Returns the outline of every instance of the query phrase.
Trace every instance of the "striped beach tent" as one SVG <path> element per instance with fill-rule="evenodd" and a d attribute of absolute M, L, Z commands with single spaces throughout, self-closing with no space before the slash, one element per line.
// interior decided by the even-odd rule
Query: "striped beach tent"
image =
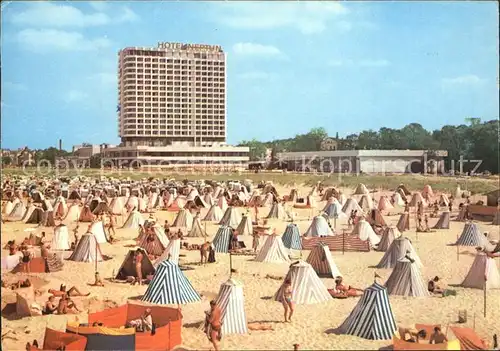
<path fill-rule="evenodd" d="M 418 203 L 421 202 L 425 207 L 427 204 L 427 203 L 420 192 L 416 192 L 418 193 L 414 193 L 409 203 L 409 206 L 412 207 L 417 207 Z"/>
<path fill-rule="evenodd" d="M 241 221 L 236 229 L 238 233 L 238 235 L 252 235 L 253 233 L 253 226 L 251 218 L 247 215 L 243 215 Z"/>
<path fill-rule="evenodd" d="M 370 195 L 365 195 L 367 194 L 363 195 L 359 201 L 358 204 L 364 211 L 368 211 L 374 208 L 373 200 Z"/>
<path fill-rule="evenodd" d="M 163 228 L 159 227 L 154 227 L 156 230 L 151 231 L 142 237 L 142 240 L 137 244 L 142 248 L 150 255 L 159 256 L 163 254 L 169 243 L 169 241 L 163 230 Z"/>
<path fill-rule="evenodd" d="M 407 255 L 413 259 L 419 268 L 423 266 L 419 257 L 411 242 L 408 238 L 400 236 L 393 241 L 376 267 L 377 268 L 393 268 L 399 260 Z"/>
<path fill-rule="evenodd" d="M 177 238 L 178 239 L 174 239 L 170 240 L 162 255 L 156 259 L 153 265 L 156 269 L 158 267 L 160 263 L 166 260 L 168 260 L 177 264 L 179 263 L 180 250 L 181 246 L 181 240 Z"/>
<path fill-rule="evenodd" d="M 290 262 L 287 251 L 282 241 L 280 236 L 276 235 L 269 235 L 255 258 L 255 261 L 260 262 L 266 262 L 279 263 Z"/>
<path fill-rule="evenodd" d="M 223 217 L 219 223 L 221 225 L 225 225 L 233 228 L 237 228 L 237 227 L 241 221 L 241 216 L 238 211 L 235 207 L 229 206 L 225 212 Z"/>
<path fill-rule="evenodd" d="M 182 208 L 178 213 L 172 225 L 174 227 L 187 228 L 188 231 L 191 230 L 193 222 L 193 217 L 190 211 L 184 208 Z"/>
<path fill-rule="evenodd" d="M 332 219 L 336 217 L 338 219 L 343 219 L 347 218 L 346 214 L 342 211 L 342 207 L 338 200 L 334 198 L 331 198 L 328 202 L 323 209 L 323 213 L 325 213 L 328 218 Z"/>
<path fill-rule="evenodd" d="M 185 304 L 197 302 L 201 300 L 200 296 L 193 287 L 190 282 L 181 270 L 178 265 L 173 262 L 167 260 L 160 263 L 141 301 L 143 301 L 155 304 Z"/>
<path fill-rule="evenodd" d="M 220 253 L 228 253 L 232 237 L 232 230 L 230 227 L 222 225 L 223 226 L 220 226 L 213 240 L 212 244 L 214 248 L 214 251 Z"/>
<path fill-rule="evenodd" d="M 406 258 L 398 260 L 391 274 L 385 284 L 389 295 L 394 295 L 416 297 L 426 297 L 430 296 L 427 286 L 423 279 L 418 265 Z"/>
<path fill-rule="evenodd" d="M 285 247 L 289 249 L 298 250 L 302 250 L 302 245 L 301 238 L 298 226 L 294 223 L 289 223 L 291 224 L 288 224 L 283 235 L 282 236 L 282 240 Z"/>
<path fill-rule="evenodd" d="M 376 251 L 386 252 L 394 240 L 395 239 L 401 236 L 401 234 L 396 227 L 385 227 L 380 241 L 378 245 L 377 246 Z"/>
<path fill-rule="evenodd" d="M 219 222 L 222 218 L 224 214 L 220 208 L 216 205 L 212 205 L 211 207 L 204 218 L 203 217 L 203 221 L 206 221 Z"/>
<path fill-rule="evenodd" d="M 248 334 L 248 329 L 244 302 L 243 283 L 231 278 L 221 285 L 218 296 L 216 300 L 216 305 L 221 309 L 222 333 L 223 335 L 230 334 Z"/>
<path fill-rule="evenodd" d="M 286 212 L 281 203 L 277 202 L 274 202 L 266 218 L 269 219 L 277 219 L 286 220 L 287 218 Z"/>
<path fill-rule="evenodd" d="M 334 234 L 327 221 L 323 216 L 319 215 L 314 217 L 308 229 L 304 234 L 305 237 L 310 237 L 329 236 L 333 236 Z"/>
<path fill-rule="evenodd" d="M 289 279 L 291 281 L 292 293 L 292 301 L 297 304 L 312 304 L 319 303 L 331 300 L 332 298 L 327 289 L 310 264 L 301 260 L 292 264 L 284 280 L 285 281 Z M 277 301 L 282 302 L 282 291 L 285 285 L 282 285 L 278 290 L 274 296 L 274 300 Z"/>
<path fill-rule="evenodd" d="M 439 220 L 437 222 L 433 227 L 433 229 L 449 229 L 450 227 L 450 212 L 448 211 L 444 211 L 440 216 Z"/>
<path fill-rule="evenodd" d="M 103 258 L 100 246 L 95 237 L 92 233 L 85 233 L 80 239 L 75 249 L 71 255 L 68 259 L 69 260 L 80 262 L 93 262 L 97 261 L 99 262 L 103 261 Z"/>
<path fill-rule="evenodd" d="M 486 289 L 500 289 L 500 274 L 497 267 L 496 262 L 494 258 L 489 258 L 484 252 L 478 252 L 471 266 L 467 275 L 461 285 L 467 288 L 483 289 L 486 283 Z"/>
<path fill-rule="evenodd" d="M 334 278 L 338 276 L 342 276 L 333 259 L 331 255 L 330 248 L 325 243 L 319 242 L 313 249 L 309 255 L 306 262 L 310 264 L 319 276 L 326 276 Z"/>
<path fill-rule="evenodd" d="M 378 203 L 377 209 L 380 211 L 389 211 L 392 209 L 394 209 L 394 207 L 391 203 L 386 196 L 381 196 Z"/>
<path fill-rule="evenodd" d="M 464 226 L 463 230 L 455 245 L 465 246 L 486 247 L 490 247 L 490 244 L 486 237 L 480 232 L 479 227 L 475 223 L 471 222 L 467 222 Z"/>
<path fill-rule="evenodd" d="M 396 323 L 393 314 L 386 288 L 376 282 L 367 288 L 358 303 L 348 317 L 341 325 L 339 329 L 342 334 L 352 335 L 371 340 L 388 340 L 392 338 L 397 329 Z"/>
<path fill-rule="evenodd" d="M 21 201 L 17 203 L 16 203 L 13 208 L 11 212 L 7 215 L 6 221 L 14 222 L 15 221 L 21 221 L 25 212 L 26 212 L 26 207 L 25 207 L 23 202 Z"/>
<path fill-rule="evenodd" d="M 365 185 L 361 183 L 359 183 L 354 192 L 354 195 L 358 195 L 369 194 L 369 192 Z"/>
<path fill-rule="evenodd" d="M 227 200 L 223 193 L 221 193 L 219 197 L 218 195 L 217 202 L 217 204 L 219 208 L 223 211 L 227 211 L 228 207 Z"/>

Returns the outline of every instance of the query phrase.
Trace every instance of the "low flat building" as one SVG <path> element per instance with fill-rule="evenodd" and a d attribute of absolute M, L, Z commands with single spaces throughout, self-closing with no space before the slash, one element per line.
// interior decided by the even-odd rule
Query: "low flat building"
<path fill-rule="evenodd" d="M 295 152 L 283 152 L 277 154 L 277 162 L 280 168 L 292 171 L 320 172 L 325 173 L 424 173 L 444 173 L 444 159 L 448 153 L 442 150 L 437 151 L 415 150 L 329 150 L 327 151 Z"/>
<path fill-rule="evenodd" d="M 213 144 L 210 146 L 194 146 L 190 144 L 183 144 L 179 143 L 166 146 L 149 146 L 143 145 L 125 146 L 103 149 L 102 160 L 104 167 L 123 168 L 190 169 L 224 169 L 243 170 L 248 168 L 249 158 L 249 147 L 231 146 L 224 144 Z"/>

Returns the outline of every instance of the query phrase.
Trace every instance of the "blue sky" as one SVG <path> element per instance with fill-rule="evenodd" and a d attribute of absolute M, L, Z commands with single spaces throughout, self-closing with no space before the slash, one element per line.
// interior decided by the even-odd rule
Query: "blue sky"
<path fill-rule="evenodd" d="M 80 142 L 118 143 L 116 110 L 117 100 L 117 52 L 126 46 L 156 46 L 159 41 L 183 42 L 221 45 L 228 54 L 228 142 L 233 143 L 254 137 L 263 140 L 288 137 L 322 125 L 333 136 L 337 131 L 341 137 L 364 129 L 399 128 L 411 122 L 418 122 L 428 129 L 435 129 L 447 124 L 460 124 L 468 117 L 479 117 L 485 120 L 498 118 L 498 5 L 495 1 L 485 2 L 273 2 L 19 2 L 2 2 L 2 65 L 1 86 L 2 148 L 15 148 L 26 145 L 36 149 L 55 145 L 61 137 L 66 149 Z"/>

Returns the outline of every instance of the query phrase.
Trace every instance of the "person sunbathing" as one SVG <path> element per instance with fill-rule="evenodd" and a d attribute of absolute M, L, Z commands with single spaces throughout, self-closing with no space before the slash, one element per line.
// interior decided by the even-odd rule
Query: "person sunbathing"
<path fill-rule="evenodd" d="M 133 320 L 129 321 L 128 324 L 129 326 L 133 327 L 138 331 L 151 331 L 153 327 L 153 322 L 151 314 L 151 309 L 147 308 L 140 318 Z"/>
<path fill-rule="evenodd" d="M 15 255 L 17 252 L 17 245 L 15 244 L 15 240 L 12 240 L 7 243 L 9 251 L 9 255 Z"/>
<path fill-rule="evenodd" d="M 432 334 L 431 335 L 429 341 L 430 344 L 439 344 L 443 343 L 448 342 L 448 340 L 445 334 L 442 332 L 440 327 L 438 326 L 437 325 L 434 329 L 434 333 Z"/>
<path fill-rule="evenodd" d="M 400 337 L 403 340 L 407 342 L 416 343 L 420 343 L 420 339 L 425 339 L 427 335 L 427 332 L 423 329 L 419 331 L 418 332 L 415 328 L 399 327 L 399 331 Z M 409 336 L 408 338 L 406 337 Z"/>
<path fill-rule="evenodd" d="M 45 315 L 53 314 L 57 309 L 59 307 L 54 303 L 55 297 L 50 295 L 44 306 L 44 309 L 42 310 L 42 314 Z"/>
<path fill-rule="evenodd" d="M 9 287 L 13 290 L 21 288 L 24 288 L 31 287 L 31 281 L 28 279 L 25 280 L 21 280 L 16 283 L 13 284 Z"/>
<path fill-rule="evenodd" d="M 362 295 L 363 291 L 362 289 L 355 288 L 351 286 L 347 286 L 343 284 L 343 278 L 340 276 L 335 279 L 335 289 L 334 287 L 335 294 L 338 294 L 338 297 L 356 297 Z"/>
<path fill-rule="evenodd" d="M 454 290 L 444 288 L 437 285 L 437 284 L 440 280 L 441 279 L 437 276 L 428 282 L 428 291 L 433 294 L 436 294 L 444 296 L 442 297 L 451 296 L 456 296 L 456 291 Z"/>
<path fill-rule="evenodd" d="M 69 312 L 73 312 L 73 310 L 80 312 L 75 303 L 69 298 L 67 294 L 63 294 L 65 295 L 62 295 L 59 301 L 57 308 L 57 313 L 60 314 L 66 314 Z"/>
<path fill-rule="evenodd" d="M 59 290 L 51 289 L 47 291 L 54 296 L 59 297 L 66 295 L 71 296 L 89 296 L 90 294 L 91 293 L 84 294 L 79 291 L 75 286 L 71 287 L 67 292 L 66 289 L 66 285 L 62 283 Z"/>

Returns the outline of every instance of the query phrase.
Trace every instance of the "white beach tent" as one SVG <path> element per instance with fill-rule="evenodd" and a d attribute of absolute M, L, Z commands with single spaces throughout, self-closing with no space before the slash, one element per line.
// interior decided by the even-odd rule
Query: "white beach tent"
<path fill-rule="evenodd" d="M 371 246 L 374 247 L 379 244 L 380 240 L 380 239 L 373 230 L 372 226 L 364 219 L 362 217 L 355 226 L 353 230 L 352 235 L 357 235 L 361 241 L 369 241 Z"/>
<path fill-rule="evenodd" d="M 51 249 L 54 250 L 69 250 L 70 248 L 69 234 L 67 226 L 63 224 L 61 224 L 54 228 L 54 236 L 51 243 Z"/>
<path fill-rule="evenodd" d="M 237 228 L 239 224 L 241 221 L 241 216 L 237 208 L 231 206 L 229 207 L 228 207 L 223 217 L 219 223 L 220 225 L 224 225 L 228 226 L 232 228 Z"/>
<path fill-rule="evenodd" d="M 174 227 L 185 228 L 189 231 L 191 230 L 193 223 L 193 217 L 190 211 L 184 208 L 182 208 L 178 213 L 172 225 Z"/>
<path fill-rule="evenodd" d="M 97 241 L 95 236 L 91 233 L 85 233 L 80 239 L 75 249 L 71 255 L 68 259 L 69 260 L 80 262 L 93 262 L 97 261 L 99 262 L 103 261 L 103 258 L 99 243 Z"/>
<path fill-rule="evenodd" d="M 95 221 L 90 225 L 89 230 L 95 237 L 98 243 L 100 244 L 107 243 L 108 241 L 103 222 L 101 221 Z"/>
<path fill-rule="evenodd" d="M 224 214 L 220 208 L 216 205 L 212 205 L 206 215 L 203 219 L 203 221 L 220 222 Z"/>
<path fill-rule="evenodd" d="M 498 269 L 494 258 L 490 258 L 484 253 L 478 252 L 471 266 L 467 275 L 461 285 L 467 288 L 483 289 L 486 282 L 486 289 L 500 289 L 500 274 Z"/>
<path fill-rule="evenodd" d="M 389 226 L 391 227 L 385 227 L 382 236 L 378 245 L 377 246 L 376 251 L 380 251 L 385 252 L 390 246 L 394 240 L 395 239 L 401 236 L 401 234 L 397 228 L 393 226 Z"/>
<path fill-rule="evenodd" d="M 314 217 L 308 229 L 304 234 L 305 237 L 311 237 L 330 236 L 334 236 L 334 234 L 327 221 L 323 216 L 319 215 Z"/>
<path fill-rule="evenodd" d="M 276 235 L 269 235 L 263 245 L 256 257 L 254 261 L 261 262 L 268 262 L 277 263 L 290 262 L 287 250 L 284 245 L 280 236 Z"/>
<path fill-rule="evenodd" d="M 292 301 L 297 304 L 312 304 L 324 302 L 332 300 L 331 296 L 327 289 L 310 264 L 303 261 L 299 261 L 290 265 L 289 270 L 284 280 L 285 281 L 289 279 L 291 281 L 292 293 Z M 283 283 L 274 296 L 274 300 L 277 301 L 282 302 L 282 291 L 284 287 Z"/>
<path fill-rule="evenodd" d="M 144 225 L 144 219 L 139 211 L 135 210 L 130 212 L 127 219 L 122 227 L 124 229 L 138 229 L 140 225 Z"/>
<path fill-rule="evenodd" d="M 411 242 L 408 238 L 401 236 L 402 237 L 395 238 L 376 267 L 377 268 L 393 268 L 399 260 L 407 255 L 413 259 L 419 268 L 423 266 L 421 261 L 418 255 Z"/>
<path fill-rule="evenodd" d="M 253 226 L 251 218 L 247 215 L 243 215 L 241 221 L 236 229 L 238 233 L 238 235 L 252 235 L 253 233 Z"/>

